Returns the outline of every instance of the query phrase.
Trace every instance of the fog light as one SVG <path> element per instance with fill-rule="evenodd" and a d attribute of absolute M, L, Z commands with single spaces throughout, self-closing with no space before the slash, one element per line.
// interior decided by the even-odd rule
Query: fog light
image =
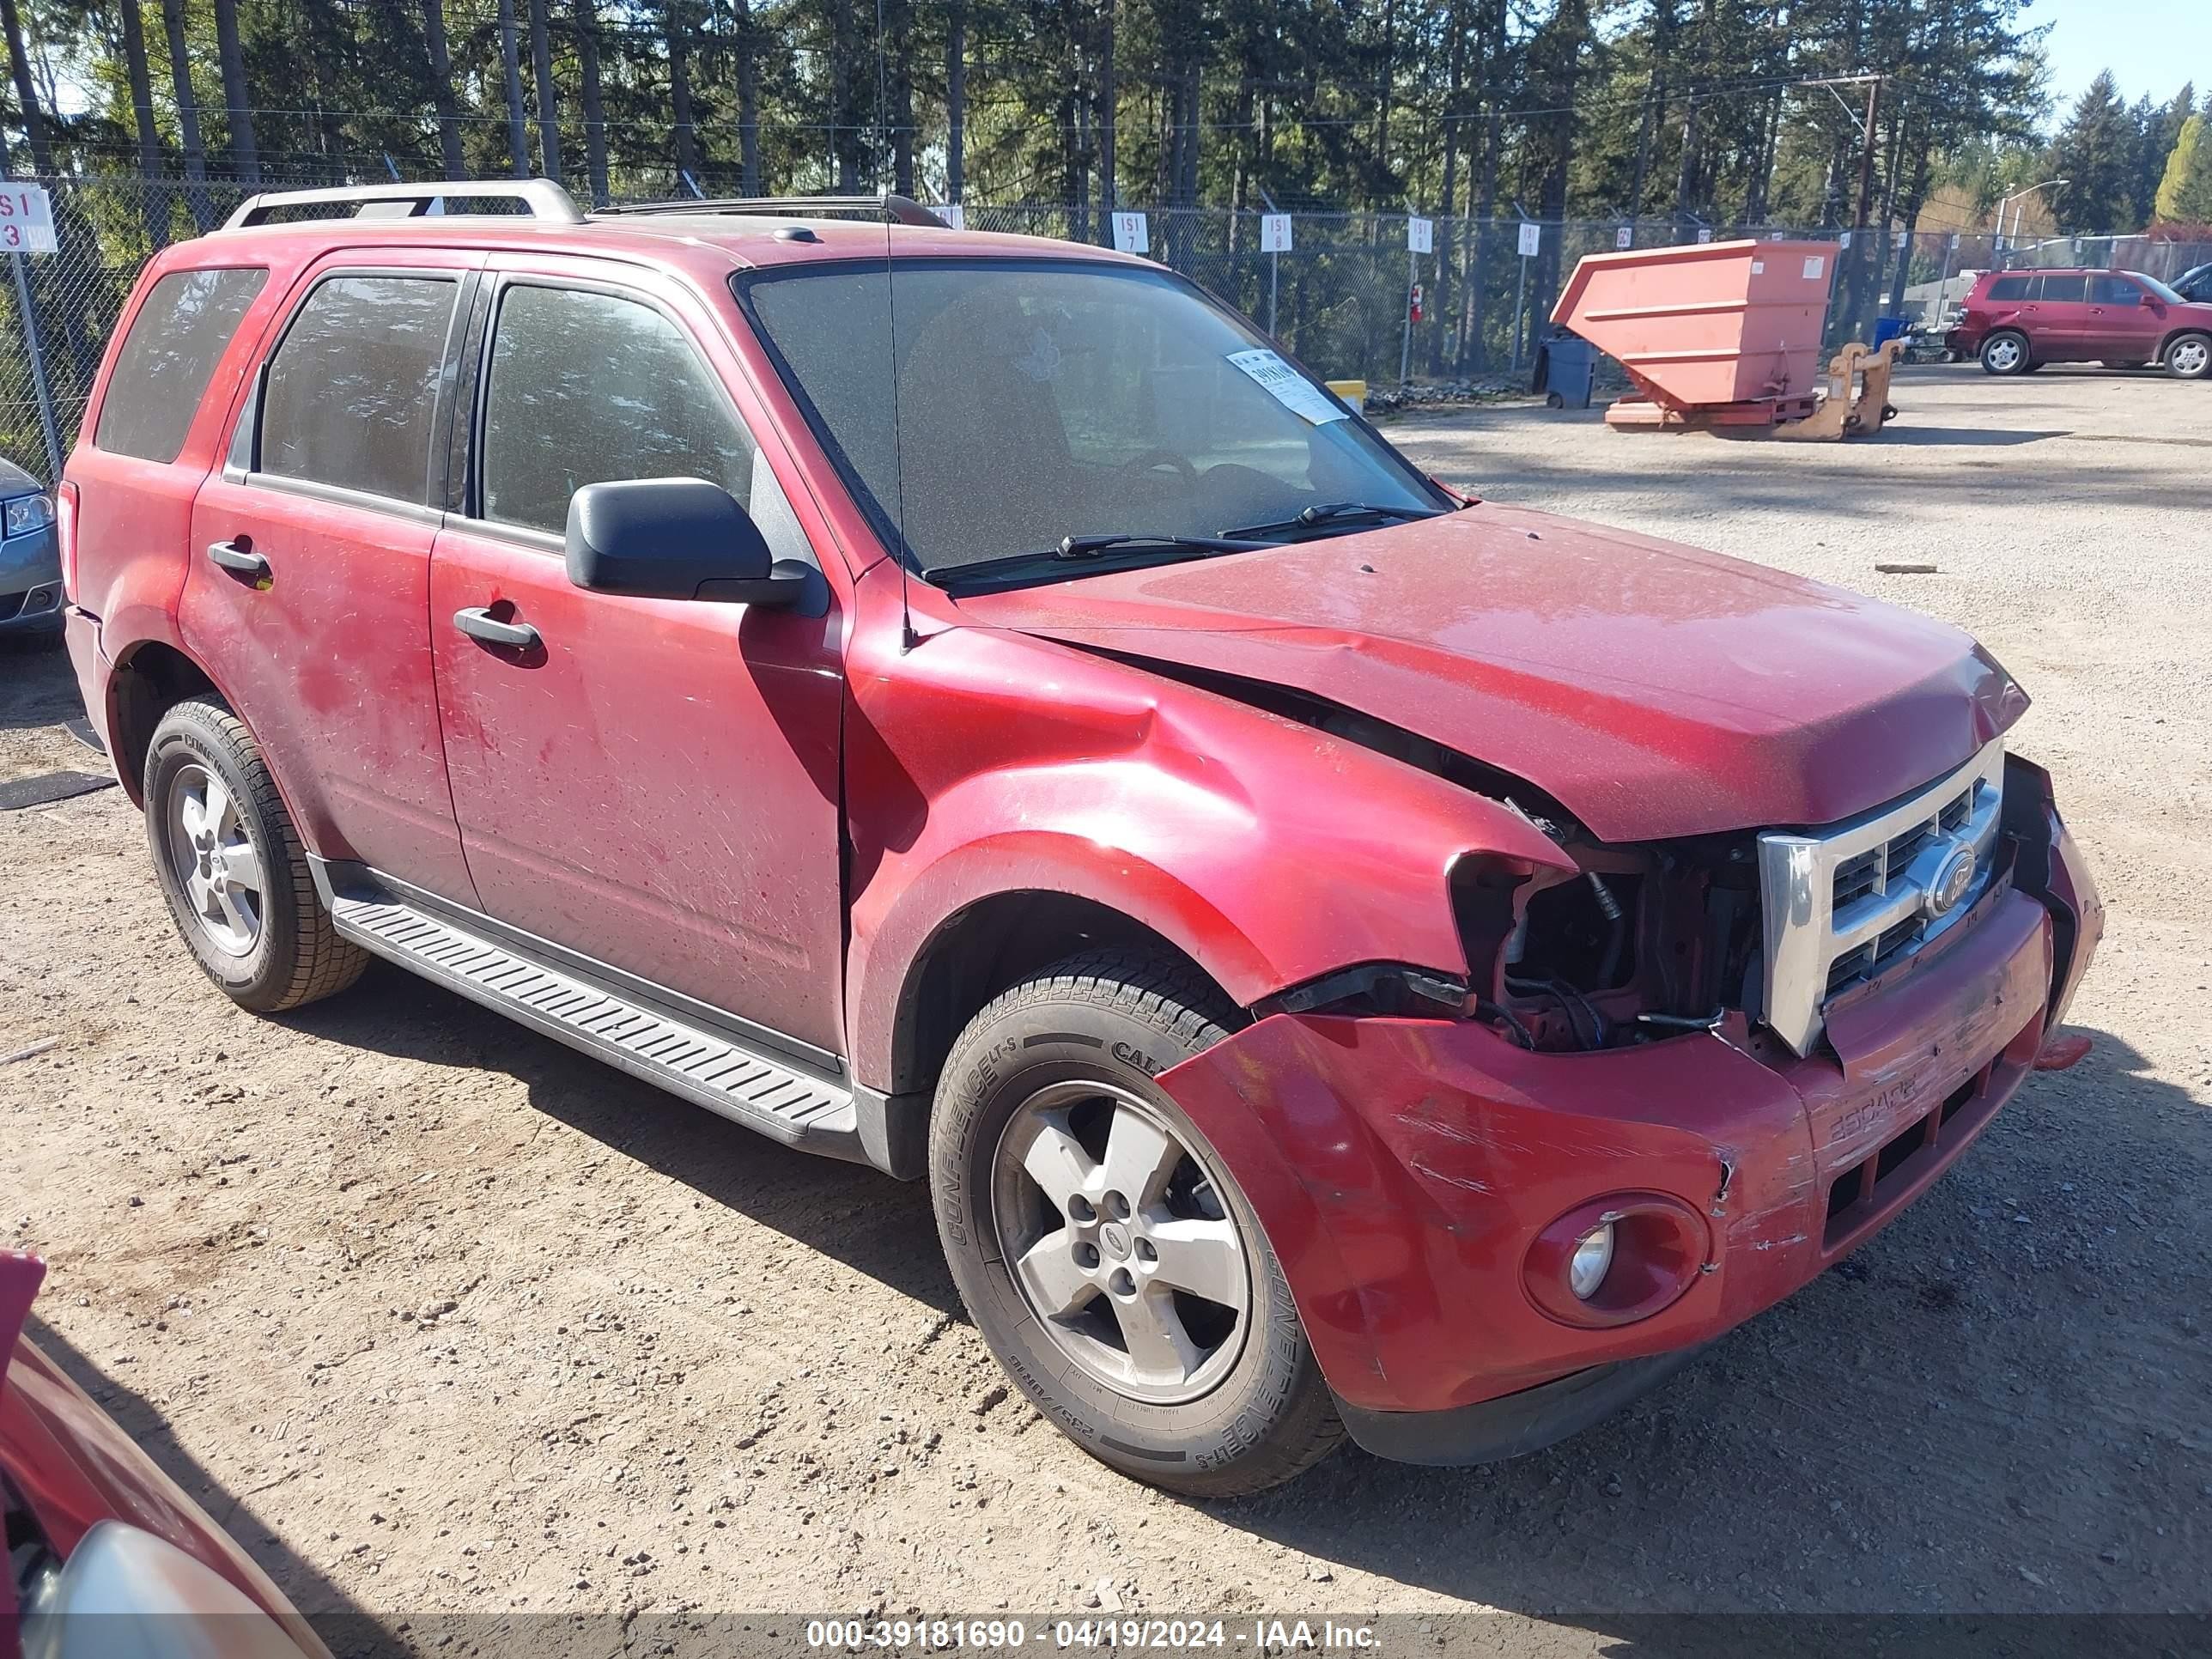
<path fill-rule="evenodd" d="M 1577 1241 L 1569 1263 L 1568 1276 L 1569 1287 L 1576 1297 L 1586 1301 L 1598 1291 L 1610 1267 L 1613 1254 L 1614 1231 L 1613 1222 L 1607 1221 L 1581 1236 Z"/>

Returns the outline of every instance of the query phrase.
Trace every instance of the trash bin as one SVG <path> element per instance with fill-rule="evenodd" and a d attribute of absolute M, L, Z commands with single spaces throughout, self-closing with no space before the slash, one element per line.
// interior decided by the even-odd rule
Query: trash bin
<path fill-rule="evenodd" d="M 1565 328 L 1557 328 L 1538 344 L 1532 390 L 1546 393 L 1547 406 L 1554 409 L 1568 407 L 1588 408 L 1591 402 L 1597 349 L 1591 343 Z"/>
<path fill-rule="evenodd" d="M 1553 313 L 1554 322 L 1572 329 L 1620 362 L 1637 391 L 1659 408 L 1676 414 L 1717 406 L 1812 397 L 1823 383 L 1821 339 L 1838 246 L 1832 243 L 1739 241 L 1588 254 L 1580 260 Z"/>
<path fill-rule="evenodd" d="M 1911 326 L 1911 319 L 1897 316 L 1881 316 L 1876 319 L 1872 343 L 1873 349 L 1878 350 L 1890 340 L 1902 337 L 1910 331 Z"/>

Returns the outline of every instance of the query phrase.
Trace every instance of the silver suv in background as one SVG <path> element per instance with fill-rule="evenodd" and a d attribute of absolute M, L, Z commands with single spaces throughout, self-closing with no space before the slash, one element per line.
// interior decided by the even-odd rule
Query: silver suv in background
<path fill-rule="evenodd" d="M 52 497 L 31 475 L 10 463 L 0 459 L 0 635 L 33 630 L 58 630 L 62 618 L 62 584 Z"/>

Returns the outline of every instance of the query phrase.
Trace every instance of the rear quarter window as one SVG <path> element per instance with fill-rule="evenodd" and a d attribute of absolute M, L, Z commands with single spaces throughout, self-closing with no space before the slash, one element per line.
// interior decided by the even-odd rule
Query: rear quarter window
<path fill-rule="evenodd" d="M 1987 301 L 1996 303 L 2016 303 L 2025 301 L 2028 296 L 2032 277 L 2026 276 L 2014 276 L 1998 278 L 1991 283 L 1985 297 Z"/>
<path fill-rule="evenodd" d="M 102 402 L 93 442 L 103 451 L 164 464 L 175 460 L 218 363 L 269 273 L 264 269 L 237 268 L 174 271 L 160 279 L 143 303 L 120 348 Z"/>

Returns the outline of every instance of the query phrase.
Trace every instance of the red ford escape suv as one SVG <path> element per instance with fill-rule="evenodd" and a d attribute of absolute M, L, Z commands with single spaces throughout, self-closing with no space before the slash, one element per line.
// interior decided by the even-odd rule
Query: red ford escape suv
<path fill-rule="evenodd" d="M 2195 304 L 2157 279 L 2130 270 L 2054 270 L 1984 273 L 1976 281 L 1945 343 L 1956 358 L 1977 358 L 1991 375 L 2011 375 L 2032 371 L 2049 362 L 2094 361 L 2113 368 L 2139 368 L 2160 362 L 2179 379 L 2201 380 L 2212 374 L 2212 305 Z"/>
<path fill-rule="evenodd" d="M 1105 1462 L 1179 1492 L 1223 1494 L 1285 1480 L 1349 1435 L 1388 1457 L 1461 1463 L 1534 1449 L 1590 1421 L 1837 1261 L 1929 1185 L 2021 1086 L 2090 959 L 2102 913 L 2041 771 L 2005 746 L 2027 699 L 1996 662 L 1954 629 L 1769 569 L 1442 489 L 1241 319 L 1157 265 L 1068 243 L 951 232 L 896 198 L 859 222 L 817 203 L 708 203 L 585 216 L 550 185 L 504 185 L 368 189 L 251 202 L 224 230 L 161 253 L 128 303 L 61 493 L 70 648 L 185 941 L 211 978 L 246 1008 L 277 1011 L 343 989 L 378 954 L 780 1141 L 930 1182 L 943 1243 L 977 1328 L 1035 1405 Z"/>

